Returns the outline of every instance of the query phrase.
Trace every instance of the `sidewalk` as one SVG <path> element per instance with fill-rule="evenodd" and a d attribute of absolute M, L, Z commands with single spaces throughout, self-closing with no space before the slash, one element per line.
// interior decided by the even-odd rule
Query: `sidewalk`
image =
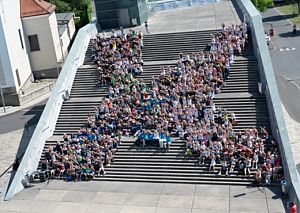
<path fill-rule="evenodd" d="M 51 91 L 47 93 L 43 95 L 42 95 L 35 99 L 24 104 L 20 106 L 6 106 L 5 109 L 6 112 L 4 112 L 4 109 L 1 105 L 0 110 L 0 117 L 3 116 L 4 116 L 20 111 L 33 106 L 42 101 L 48 99 L 51 93 Z M 53 84 L 54 85 L 56 80 L 52 79 L 44 79 L 42 82 L 36 83 L 31 84 L 29 87 L 25 88 L 22 90 L 24 94 L 25 95 L 36 92 L 37 91 L 43 89 L 43 88 Z"/>
<path fill-rule="evenodd" d="M 287 111 L 292 118 L 298 122 L 300 122 L 300 115 L 299 111 L 300 105 L 300 71 L 299 73 L 300 61 L 299 59 L 300 55 L 300 35 L 299 31 L 297 36 L 293 36 L 291 32 L 293 24 L 290 21 L 280 14 L 280 12 L 276 9 L 270 9 L 265 13 L 262 14 L 265 30 L 267 32 L 269 32 L 271 23 L 273 26 L 275 34 L 272 38 L 270 54 L 272 61 L 274 71 L 281 100 Z"/>
<path fill-rule="evenodd" d="M 35 117 L 37 113 L 33 112 L 31 108 L 48 99 L 51 93 L 52 92 L 48 92 L 48 93 L 40 96 L 32 101 L 26 103 L 21 106 L 6 106 L 6 112 L 4 112 L 4 108 L 0 107 L 1 130 L 5 129 L 10 131 L 1 131 L 0 138 L 0 175 L 4 174 L 0 178 L 0 201 L 4 194 L 12 172 L 12 168 L 9 168 L 12 164 L 17 156 L 22 156 L 26 149 L 30 140 L 35 129 L 36 125 L 31 125 L 24 129 L 24 120 L 29 119 L 32 121 L 33 117 Z M 55 82 L 54 78 L 49 80 L 44 80 L 43 82 L 35 83 L 31 85 L 23 90 L 24 95 L 33 93 L 50 85 Z M 3 117 L 15 113 L 16 114 L 9 117 Z M 26 114 L 30 111 L 30 115 Z M 18 114 L 19 111 L 23 111 Z"/>
<path fill-rule="evenodd" d="M 281 213 L 286 212 L 286 199 L 282 199 L 281 189 L 278 187 L 255 187 L 220 185 L 209 185 L 154 183 L 130 182 L 113 182 L 101 181 L 79 182 L 74 183 L 55 180 L 51 180 L 50 182 L 38 183 L 33 187 L 23 190 L 8 202 L 0 203 L 0 212 L 19 212 L 34 213 L 38 212 L 49 213 L 106 213 L 243 213 Z"/>

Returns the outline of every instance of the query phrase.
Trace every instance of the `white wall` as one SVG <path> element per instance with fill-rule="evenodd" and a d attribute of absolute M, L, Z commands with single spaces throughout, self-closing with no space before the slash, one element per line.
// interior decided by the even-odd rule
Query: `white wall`
<path fill-rule="evenodd" d="M 68 25 L 69 30 L 70 34 L 70 38 L 72 41 L 73 36 L 74 38 L 75 30 L 76 30 L 75 27 L 75 22 L 73 17 L 69 22 Z"/>
<path fill-rule="evenodd" d="M 68 35 L 68 30 L 66 29 L 62 35 L 61 34 L 60 38 L 62 42 L 62 50 L 65 58 L 67 57 L 68 53 L 68 47 L 70 43 L 70 39 Z M 62 62 L 64 61 L 60 61 L 58 62 Z"/>
<path fill-rule="evenodd" d="M 75 23 L 73 18 L 72 18 L 67 25 L 67 29 L 64 32 L 60 37 L 60 38 L 62 42 L 62 49 L 65 59 L 67 56 L 68 52 L 68 48 L 71 42 L 73 37 L 74 37 L 75 31 Z M 60 62 L 62 62 L 61 60 Z"/>
<path fill-rule="evenodd" d="M 49 22 L 51 31 L 52 40 L 54 45 L 56 57 L 57 58 L 57 62 L 62 61 L 62 57 L 60 39 L 59 35 L 57 22 L 55 12 L 51 14 L 49 18 Z M 55 66 L 56 68 L 56 65 Z"/>
<path fill-rule="evenodd" d="M 4 31 L 4 29 L 2 25 L 2 17 L 0 12 L 0 15 L 0 56 L 0 79 L 2 87 L 7 87 L 11 86 L 14 87 L 14 84 L 13 77 L 10 72 L 4 73 L 4 70 L 11 70 L 11 66 L 8 53 L 6 41 Z M 3 64 L 2 62 L 3 60 Z"/>
<path fill-rule="evenodd" d="M 28 45 L 28 52 L 30 52 L 30 58 L 32 69 L 34 71 L 49 69 L 56 69 L 57 60 L 59 62 L 62 58 L 60 47 L 60 42 L 58 33 L 56 17 L 54 12 L 51 14 L 29 17 L 22 18 L 23 25 L 24 27 L 24 31 L 26 35 L 26 41 Z M 29 35 L 37 35 L 38 37 L 40 50 L 31 52 L 30 51 L 29 43 L 28 38 Z"/>
<path fill-rule="evenodd" d="M 2 65 L 2 74 L 0 74 L 0 78 L 4 75 L 4 80 L 0 81 L 3 83 L 2 87 L 15 87 L 17 92 L 31 75 L 31 70 L 29 61 L 26 49 L 22 24 L 20 16 L 20 4 L 19 0 L 0 0 L 0 54 Z M 24 48 L 22 49 L 21 43 L 18 31 L 19 28 L 21 32 Z M 20 87 L 18 84 L 16 73 L 16 69 L 18 69 L 20 80 Z"/>

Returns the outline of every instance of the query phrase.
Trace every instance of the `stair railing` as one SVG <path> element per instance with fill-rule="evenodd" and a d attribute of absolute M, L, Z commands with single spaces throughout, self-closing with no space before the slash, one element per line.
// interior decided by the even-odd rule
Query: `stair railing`
<path fill-rule="evenodd" d="M 249 0 L 232 0 L 237 9 L 237 11 L 243 21 L 246 22 L 251 30 L 252 41 L 254 49 L 254 53 L 258 61 L 260 75 L 262 86 L 262 91 L 266 97 L 273 138 L 274 137 L 279 144 L 285 176 L 287 183 L 287 192 L 291 200 L 298 206 L 300 206 L 300 186 L 299 175 L 296 168 L 285 122 L 281 106 L 281 101 L 279 95 L 276 81 L 268 48 L 265 39 L 264 26 L 263 28 L 262 18 L 260 14 L 254 6 Z"/>
<path fill-rule="evenodd" d="M 76 73 L 78 67 L 82 65 L 84 61 L 86 51 L 91 37 L 95 36 L 97 32 L 97 28 L 95 23 L 91 23 L 80 29 L 76 37 L 59 77 L 43 112 L 27 148 L 19 167 L 11 183 L 5 196 L 5 200 L 8 200 L 25 187 L 22 182 L 27 174 L 32 174 L 37 169 L 39 161 L 41 157 L 46 140 L 53 135 L 62 104 L 64 102 L 66 93 L 70 93 Z"/>

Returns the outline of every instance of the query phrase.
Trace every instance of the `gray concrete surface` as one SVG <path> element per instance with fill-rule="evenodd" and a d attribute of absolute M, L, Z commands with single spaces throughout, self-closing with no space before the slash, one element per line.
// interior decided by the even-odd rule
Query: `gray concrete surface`
<path fill-rule="evenodd" d="M 264 213 L 268 212 L 273 213 L 281 213 L 285 212 L 286 200 L 281 200 L 282 195 L 279 188 L 268 188 L 260 187 L 249 188 L 242 186 L 231 186 L 225 185 L 221 186 L 209 185 L 193 185 L 154 183 L 131 183 L 109 182 L 85 182 L 69 183 L 57 180 L 51 180 L 50 183 L 39 183 L 34 187 L 26 189 L 15 196 L 12 200 L 0 203 L 0 212 L 41 212 L 84 213 L 95 212 L 100 213 L 104 212 L 111 213 L 165 213 L 169 212 L 176 213 L 198 213 L 202 212 L 209 213 L 232 213 L 251 212 Z"/>
<path fill-rule="evenodd" d="M 132 213 L 137 212 L 170 212 L 175 213 L 194 212 L 192 213 L 205 212 L 211 213 L 222 212 L 261 212 L 280 213 L 285 212 L 284 208 L 286 200 L 281 198 L 280 188 L 273 189 L 261 188 L 252 188 L 228 186 L 164 184 L 136 183 L 100 182 L 86 182 L 68 183 L 61 181 L 50 181 L 50 184 L 44 183 L 38 184 L 33 187 L 22 191 L 9 201 L 0 203 L 0 213 L 5 212 L 107 212 L 128 212 Z M 222 21 L 226 24 L 239 24 L 240 22 L 235 10 L 230 2 L 183 9 L 159 12 L 149 20 L 150 33 L 176 32 L 181 31 L 201 30 L 216 29 L 220 28 Z M 1 134 L 1 141 L 5 140 L 11 143 L 18 144 L 23 130 L 21 129 L 5 134 Z M 143 26 L 135 29 L 144 30 Z M 0 147 L 1 150 L 6 147 Z M 13 148 L 11 154 L 13 157 Z"/>
<path fill-rule="evenodd" d="M 287 110 L 288 114 L 295 120 L 300 123 L 300 115 L 299 111 L 300 105 L 300 73 L 299 71 L 300 63 L 299 59 L 300 55 L 300 31 L 295 37 L 291 34 L 293 24 L 287 19 L 293 16 L 284 16 L 280 14 L 278 10 L 274 9 L 269 9 L 267 12 L 262 14 L 263 18 L 264 25 L 266 32 L 268 32 L 272 23 L 275 33 L 274 37 L 272 37 L 272 43 L 270 46 L 270 53 L 279 91 L 280 97 L 283 104 Z"/>
<path fill-rule="evenodd" d="M 12 107 L 6 113 L 0 112 L 0 130 L 0 189 L 0 199 L 3 195 L 8 182 L 11 177 L 12 170 L 11 166 L 15 160 L 16 156 L 22 156 L 26 149 L 40 117 L 47 101 L 48 96 L 43 96 L 42 98 L 30 103 L 17 108 L 20 111 L 15 111 L 17 107 Z M 47 100 L 43 100 L 44 97 Z"/>
<path fill-rule="evenodd" d="M 196 31 L 205 30 L 220 29 L 222 21 L 225 25 L 234 24 L 240 24 L 240 20 L 231 2 L 222 2 L 213 4 L 209 4 L 195 7 L 176 9 L 158 12 L 148 21 L 149 25 L 149 30 L 151 34 L 162 33 L 167 33 L 189 31 Z M 146 34 L 144 26 L 134 28 L 137 30 L 142 30 Z"/>
<path fill-rule="evenodd" d="M 265 30 L 268 33 L 272 23 L 275 33 L 275 34 L 269 47 L 270 51 L 270 54 L 280 96 L 282 102 L 282 106 L 289 136 L 289 137 L 293 152 L 293 156 L 297 167 L 298 173 L 300 172 L 300 134 L 299 136 L 300 128 L 300 73 L 299 71 L 300 63 L 299 59 L 300 55 L 300 32 L 294 37 L 291 32 L 293 24 L 289 19 L 291 16 L 282 15 L 276 8 L 270 9 L 265 13 L 262 13 Z"/>

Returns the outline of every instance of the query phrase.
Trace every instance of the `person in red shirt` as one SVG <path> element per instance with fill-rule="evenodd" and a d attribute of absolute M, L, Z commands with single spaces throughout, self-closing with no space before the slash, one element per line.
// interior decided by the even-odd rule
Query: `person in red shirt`
<path fill-rule="evenodd" d="M 297 205 L 292 202 L 289 202 L 289 213 L 297 213 Z"/>

